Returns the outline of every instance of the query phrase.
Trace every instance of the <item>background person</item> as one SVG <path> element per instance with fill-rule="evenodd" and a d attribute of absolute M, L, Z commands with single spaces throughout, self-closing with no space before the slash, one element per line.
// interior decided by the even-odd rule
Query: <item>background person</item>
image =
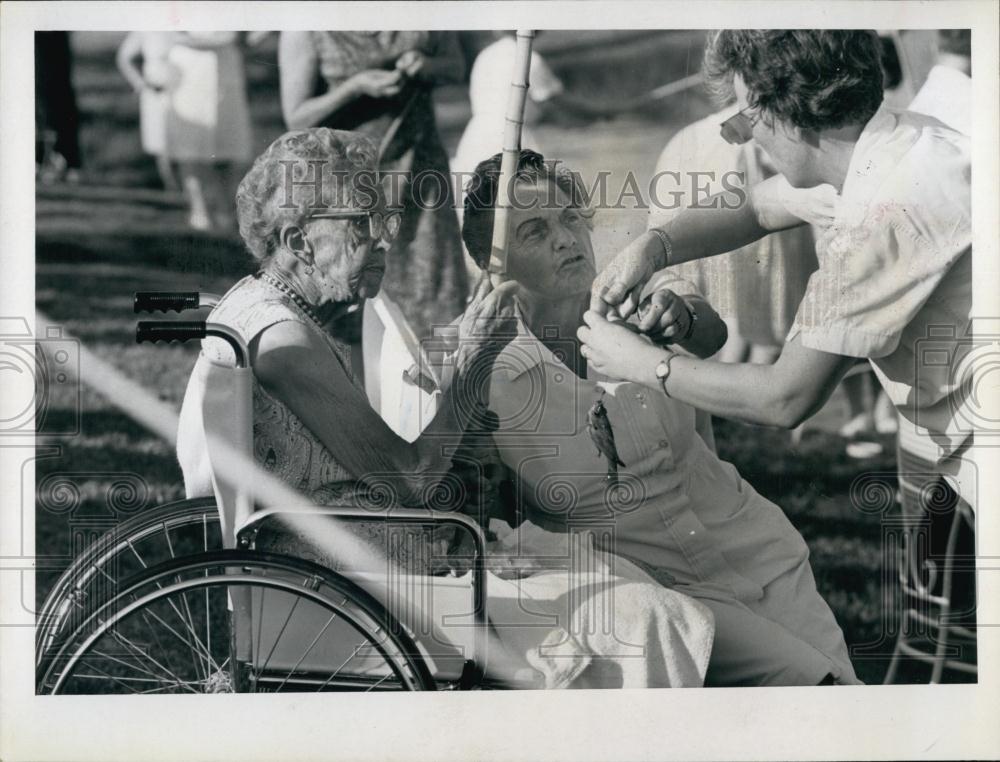
<path fill-rule="evenodd" d="M 64 31 L 37 31 L 35 35 L 34 57 L 35 67 L 36 161 L 39 179 L 45 183 L 63 180 L 72 183 L 78 183 L 82 161 L 79 138 L 79 113 L 72 79 L 73 59 L 69 33 Z"/>
<path fill-rule="evenodd" d="M 231 209 L 231 194 L 235 189 L 234 172 L 241 171 L 252 155 L 252 133 L 246 95 L 245 68 L 237 32 L 132 32 L 122 42 L 117 58 L 119 69 L 140 97 L 140 125 L 144 150 L 155 157 L 165 187 L 174 187 L 173 166 L 178 166 L 181 184 L 189 205 L 189 225 L 196 230 L 231 232 L 236 224 Z"/>
<path fill-rule="evenodd" d="M 279 51 L 282 109 L 287 126 L 292 129 L 321 126 L 358 131 L 370 137 L 379 146 L 377 166 L 380 172 L 393 173 L 388 203 L 403 208 L 402 229 L 387 254 L 387 268 L 383 289 L 400 307 L 418 337 L 427 337 L 435 323 L 447 323 L 461 312 L 467 298 L 467 284 L 447 157 L 436 127 L 432 98 L 433 88 L 439 83 L 459 81 L 465 69 L 454 33 L 411 31 L 339 32 L 281 32 Z M 423 173 L 434 173 L 440 180 L 426 181 L 416 190 L 412 181 Z"/>

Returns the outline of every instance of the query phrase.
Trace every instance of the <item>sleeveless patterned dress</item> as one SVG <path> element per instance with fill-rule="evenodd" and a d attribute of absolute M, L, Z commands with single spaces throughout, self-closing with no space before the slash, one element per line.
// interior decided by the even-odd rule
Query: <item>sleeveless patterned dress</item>
<path fill-rule="evenodd" d="M 294 412 L 265 389 L 254 376 L 252 380 L 254 458 L 258 464 L 319 506 L 341 503 L 365 504 L 373 510 L 392 508 L 379 502 L 379 496 L 370 493 L 352 477 L 324 444 Z M 305 325 L 322 337 L 353 383 L 364 393 L 363 385 L 353 372 L 349 345 L 323 330 L 287 295 L 257 276 L 247 276 L 230 289 L 209 316 L 209 320 L 237 329 L 249 346 L 265 329 L 282 322 L 292 321 Z M 303 520 L 295 529 L 278 520 L 269 520 L 260 525 L 255 541 L 255 548 L 313 560 L 331 568 L 341 568 L 341 562 L 322 546 L 322 533 L 330 524 L 329 518 Z M 430 552 L 429 532 L 413 527 L 390 527 L 383 519 L 368 521 L 353 520 L 344 524 L 379 557 L 388 556 L 407 567 L 416 567 L 427 562 L 426 554 Z M 199 363 L 233 363 L 233 352 L 225 340 L 205 338 Z M 317 415 L 336 415 L 336 411 L 316 411 Z M 191 379 L 198 377 L 197 368 Z"/>

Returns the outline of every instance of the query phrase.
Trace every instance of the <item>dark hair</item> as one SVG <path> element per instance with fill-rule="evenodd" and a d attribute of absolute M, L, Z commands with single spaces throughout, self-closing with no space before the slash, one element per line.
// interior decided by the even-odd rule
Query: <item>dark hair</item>
<path fill-rule="evenodd" d="M 704 63 L 706 78 L 717 92 L 732 92 L 732 78 L 738 73 L 747 87 L 749 106 L 760 109 L 762 118 L 769 125 L 774 117 L 801 128 L 819 130 L 836 128 L 851 124 L 864 124 L 875 114 L 883 99 L 882 47 L 876 32 L 861 30 L 723 30 L 713 34 L 707 46 Z"/>
<path fill-rule="evenodd" d="M 502 154 L 498 153 L 478 164 L 465 187 L 465 196 L 462 232 L 462 238 L 473 260 L 483 269 L 487 266 L 491 252 L 496 201 L 498 193 Z M 551 182 L 570 196 L 572 205 L 579 210 L 584 217 L 591 218 L 594 212 L 589 207 L 578 177 L 558 162 L 546 162 L 542 155 L 529 149 L 521 149 L 517 166 L 516 181 Z"/>

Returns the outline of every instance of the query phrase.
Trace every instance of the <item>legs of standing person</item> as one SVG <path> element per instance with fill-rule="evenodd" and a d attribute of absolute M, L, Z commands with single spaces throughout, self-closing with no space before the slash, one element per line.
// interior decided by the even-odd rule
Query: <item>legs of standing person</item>
<path fill-rule="evenodd" d="M 79 115 L 72 80 L 72 54 L 68 32 L 36 32 L 35 58 L 36 66 L 36 93 L 39 103 L 36 107 L 36 115 L 41 117 L 41 132 L 51 132 L 53 137 L 46 153 L 42 176 L 43 180 L 65 180 L 76 183 L 79 179 L 78 172 L 82 162 L 78 135 Z"/>
<path fill-rule="evenodd" d="M 177 192 L 183 190 L 177 176 L 174 165 L 168 157 L 162 154 L 159 154 L 154 157 L 161 182 L 165 190 Z"/>
<path fill-rule="evenodd" d="M 876 456 L 882 452 L 882 445 L 875 440 L 874 434 L 891 434 L 896 432 L 898 425 L 895 409 L 880 385 L 873 383 L 873 375 L 867 362 L 859 362 L 842 381 L 842 385 L 848 405 L 848 420 L 839 430 L 840 436 L 850 441 L 847 445 L 847 452 L 849 456 L 857 458 L 867 458 Z"/>
<path fill-rule="evenodd" d="M 190 225 L 197 230 L 211 230 L 222 233 L 235 233 L 235 217 L 233 200 L 235 193 L 232 165 L 228 162 L 185 162 L 181 168 L 184 187 L 191 208 Z"/>
<path fill-rule="evenodd" d="M 205 231 L 211 230 L 213 225 L 209 205 L 208 196 L 211 191 L 206 189 L 211 183 L 212 170 L 210 165 L 196 161 L 184 161 L 179 164 L 180 174 L 183 188 L 189 207 L 189 224 L 194 230 Z"/>
<path fill-rule="evenodd" d="M 226 233 L 236 233 L 236 224 L 234 204 L 235 193 L 239 181 L 238 170 L 233 161 L 217 162 L 213 167 L 213 171 L 210 187 L 210 209 L 214 225 L 219 232 Z"/>
<path fill-rule="evenodd" d="M 866 372 L 854 373 L 844 378 L 842 385 L 848 405 L 848 421 L 838 430 L 841 436 L 848 439 L 853 438 L 862 433 L 870 431 L 874 428 L 874 422 L 872 414 L 870 374 Z"/>
<path fill-rule="evenodd" d="M 946 624 L 955 624 L 974 630 L 976 621 L 975 544 L 973 509 L 953 489 L 945 475 L 955 472 L 955 457 L 940 463 L 934 459 L 936 447 L 904 420 L 899 429 L 898 450 L 898 478 L 905 545 L 901 559 L 907 563 L 899 575 L 906 580 L 903 608 L 934 620 L 947 611 Z M 900 640 L 913 642 L 923 649 L 961 648 L 955 660 L 975 664 L 975 646 L 962 639 L 945 640 L 949 637 L 949 628 L 929 629 L 911 619 L 900 624 Z"/>

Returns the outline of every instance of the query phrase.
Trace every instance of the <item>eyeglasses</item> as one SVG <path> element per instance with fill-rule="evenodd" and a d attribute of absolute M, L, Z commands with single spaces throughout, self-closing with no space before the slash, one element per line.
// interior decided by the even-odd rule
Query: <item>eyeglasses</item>
<path fill-rule="evenodd" d="M 380 239 L 389 244 L 396 239 L 401 228 L 402 216 L 401 212 L 374 212 L 354 210 L 320 212 L 310 215 L 310 219 L 346 219 L 354 221 L 355 229 L 358 235 L 363 238 Z M 368 221 L 368 230 L 364 232 L 362 220 L 366 216 Z"/>
<path fill-rule="evenodd" d="M 741 110 L 720 124 L 720 136 L 728 143 L 734 145 L 741 145 L 750 141 L 753 137 L 752 130 L 758 119 L 750 116 L 746 113 L 750 107 Z"/>

